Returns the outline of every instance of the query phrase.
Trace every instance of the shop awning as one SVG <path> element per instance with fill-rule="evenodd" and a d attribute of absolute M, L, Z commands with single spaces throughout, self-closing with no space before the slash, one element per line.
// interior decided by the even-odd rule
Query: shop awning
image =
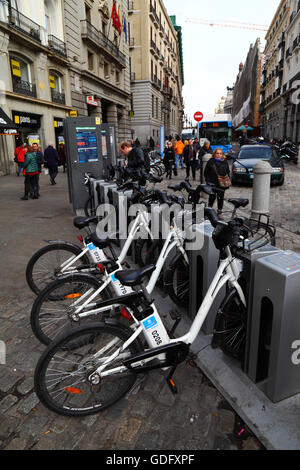
<path fill-rule="evenodd" d="M 6 114 L 2 109 L 1 107 L 0 109 L 0 135 L 17 135 L 18 133 L 18 129 L 16 125 L 13 122 Z"/>

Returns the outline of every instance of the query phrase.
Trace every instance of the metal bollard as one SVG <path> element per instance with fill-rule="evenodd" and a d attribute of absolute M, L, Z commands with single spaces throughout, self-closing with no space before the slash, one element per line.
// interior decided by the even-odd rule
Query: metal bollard
<path fill-rule="evenodd" d="M 269 215 L 270 190 L 270 186 L 272 169 L 271 165 L 267 161 L 263 161 L 256 164 L 253 169 L 254 175 L 253 193 L 252 202 L 252 211 L 251 218 L 258 218 L 262 214 Z"/>

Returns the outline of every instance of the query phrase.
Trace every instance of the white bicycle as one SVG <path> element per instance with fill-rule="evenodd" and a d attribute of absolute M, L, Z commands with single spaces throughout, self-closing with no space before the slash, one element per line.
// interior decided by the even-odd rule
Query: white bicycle
<path fill-rule="evenodd" d="M 48 346 L 38 362 L 35 372 L 35 390 L 41 402 L 49 409 L 59 414 L 71 416 L 84 416 L 98 412 L 112 405 L 123 397 L 133 386 L 138 374 L 157 368 L 167 370 L 167 382 L 172 392 L 176 393 L 177 389 L 172 379 L 176 367 L 188 357 L 191 346 L 197 337 L 215 299 L 222 287 L 227 283 L 229 291 L 221 306 L 216 323 L 215 335 L 221 347 L 233 351 L 238 355 L 242 355 L 245 344 L 245 331 L 242 322 L 246 315 L 246 299 L 239 282 L 241 263 L 233 256 L 234 251 L 241 247 L 240 240 L 243 222 L 242 218 L 237 218 L 227 223 L 220 221 L 213 209 L 205 209 L 205 213 L 215 228 L 213 238 L 215 244 L 220 253 L 220 262 L 219 267 L 195 318 L 188 332 L 180 338 L 172 338 L 178 319 L 171 333 L 168 333 L 148 291 L 142 284 L 145 275 L 154 271 L 156 266 L 148 266 L 142 271 L 132 272 L 120 271 L 115 274 L 116 279 L 124 285 L 137 288 L 137 291 L 123 297 L 122 301 L 126 308 L 126 316 L 130 318 L 130 326 L 126 326 L 112 319 L 80 327 L 66 333 Z M 236 306 L 232 315 L 232 305 Z"/>

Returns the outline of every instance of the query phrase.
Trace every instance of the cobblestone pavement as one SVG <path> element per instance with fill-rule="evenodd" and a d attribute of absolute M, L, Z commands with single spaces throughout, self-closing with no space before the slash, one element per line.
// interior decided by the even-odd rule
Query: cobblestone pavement
<path fill-rule="evenodd" d="M 197 367 L 192 364 L 181 365 L 176 371 L 175 379 L 180 392 L 175 397 L 170 392 L 162 375 L 154 370 L 125 398 L 106 411 L 80 420 L 59 416 L 49 411 L 39 403 L 33 389 L 33 371 L 43 348 L 31 332 L 29 317 L 34 297 L 27 287 L 24 273 L 29 257 L 49 239 L 64 239 L 75 242 L 77 233 L 72 224 L 73 217 L 68 201 L 66 175 L 59 174 L 56 187 L 51 187 L 46 176 L 41 178 L 41 198 L 37 201 L 19 201 L 23 188 L 23 179 L 12 176 L 1 178 L 0 187 L 1 213 L 1 227 L 0 239 L 2 270 L 0 305 L 0 340 L 5 341 L 7 348 L 7 365 L 0 365 L 0 449 L 11 450 L 33 449 L 40 450 L 98 449 L 115 450 L 163 450 L 240 449 L 259 450 L 263 447 L 233 410 Z M 272 188 L 272 215 L 279 225 L 285 226 L 290 230 L 279 229 L 280 246 L 300 251 L 299 236 L 291 232 L 298 228 L 300 170 L 293 167 L 287 170 L 287 182 L 284 188 Z M 230 196 L 251 194 L 251 188 L 232 188 Z M 177 178 L 178 182 L 185 174 L 182 170 Z"/>

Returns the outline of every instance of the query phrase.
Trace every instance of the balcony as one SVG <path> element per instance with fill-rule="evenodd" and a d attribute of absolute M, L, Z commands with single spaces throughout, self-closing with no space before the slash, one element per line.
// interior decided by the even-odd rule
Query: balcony
<path fill-rule="evenodd" d="M 35 40 L 36 41 L 41 42 L 40 26 L 29 18 L 19 12 L 19 11 L 12 7 L 8 6 L 8 22 L 11 28 L 20 32 Z"/>
<path fill-rule="evenodd" d="M 36 86 L 36 85 L 29 82 L 23 80 L 17 77 L 13 77 L 12 81 L 13 85 L 13 90 L 14 92 L 19 94 L 36 98 L 37 97 Z"/>
<path fill-rule="evenodd" d="M 150 4 L 150 13 L 149 11 L 152 20 L 157 27 L 159 27 L 160 22 L 157 14 L 155 9 L 154 8 L 152 4 Z"/>
<path fill-rule="evenodd" d="M 288 59 L 292 54 L 290 47 L 286 50 L 286 59 Z"/>
<path fill-rule="evenodd" d="M 113 59 L 124 68 L 126 67 L 126 57 L 113 42 L 108 39 L 103 33 L 95 28 L 89 21 L 85 20 L 81 20 L 81 35 L 82 39 L 88 42 L 92 43 L 93 46 L 96 46 L 101 49 L 101 51 Z"/>
<path fill-rule="evenodd" d="M 165 34 L 165 31 L 161 23 L 160 22 L 160 26 L 159 33 L 162 38 L 164 38 Z"/>
<path fill-rule="evenodd" d="M 65 94 L 57 91 L 55 89 L 51 89 L 51 94 L 52 102 L 63 105 L 67 104 L 66 103 L 65 98 Z"/>
<path fill-rule="evenodd" d="M 150 52 L 152 52 L 158 59 L 160 56 L 160 52 L 154 41 L 151 38 L 150 45 Z"/>
<path fill-rule="evenodd" d="M 66 45 L 64 42 L 52 35 L 49 35 L 48 38 L 48 48 L 55 53 L 61 55 L 61 56 L 66 58 L 67 56 L 67 52 Z"/>
<path fill-rule="evenodd" d="M 163 55 L 161 53 L 159 59 L 161 65 L 164 65 L 165 59 Z"/>
<path fill-rule="evenodd" d="M 160 90 L 161 88 L 161 79 L 160 81 L 156 75 L 153 75 L 152 80 L 152 84 L 153 82 L 154 86 Z"/>

